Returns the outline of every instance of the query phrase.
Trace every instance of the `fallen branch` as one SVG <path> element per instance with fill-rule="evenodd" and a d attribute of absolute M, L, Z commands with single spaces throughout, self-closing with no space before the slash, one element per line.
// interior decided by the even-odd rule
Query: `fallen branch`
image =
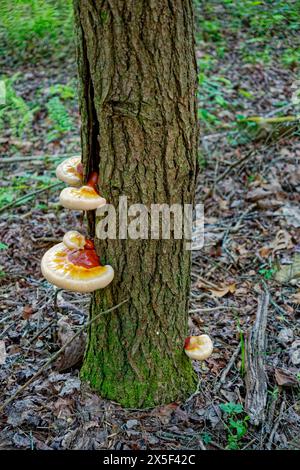
<path fill-rule="evenodd" d="M 49 190 L 56 188 L 64 184 L 62 182 L 58 182 L 41 189 L 38 190 L 25 195 L 4 206 L 0 208 L 0 213 L 4 212 L 9 209 L 13 207 L 23 201 L 29 198 L 36 196 L 36 195 L 46 191 Z"/>
<path fill-rule="evenodd" d="M 245 378 L 246 388 L 246 393 L 245 408 L 250 417 L 251 424 L 258 425 L 264 421 L 266 404 L 267 402 L 267 376 L 265 370 L 265 354 L 266 350 L 265 341 L 265 336 L 267 321 L 267 317 L 269 301 L 269 295 L 266 291 L 259 300 L 255 323 L 249 333 L 245 343 L 245 366 L 246 374 Z"/>
<path fill-rule="evenodd" d="M 271 433 L 270 436 L 269 440 L 266 447 L 269 450 L 271 450 L 274 437 L 284 413 L 285 405 L 285 401 L 282 401 L 280 408 L 279 415 L 275 423 Z"/>
<path fill-rule="evenodd" d="M 240 342 L 237 348 L 232 355 L 230 360 L 227 365 L 222 372 L 220 379 L 215 388 L 214 392 L 217 393 L 221 387 L 225 382 L 227 376 L 232 367 L 236 360 L 241 350 L 241 344 Z"/>
<path fill-rule="evenodd" d="M 253 122 L 264 125 L 263 124 L 291 122 L 299 122 L 299 117 L 297 116 L 287 116 L 273 117 L 269 117 L 251 116 L 253 117 L 249 117 L 241 119 L 240 120 L 239 122 Z"/>
<path fill-rule="evenodd" d="M 220 310 L 241 310 L 241 307 L 233 306 L 217 306 L 215 307 L 199 308 L 195 309 L 191 309 L 189 310 L 189 314 L 194 313 L 205 313 L 212 312 Z"/>
<path fill-rule="evenodd" d="M 10 164 L 20 162 L 29 162 L 37 160 L 37 161 L 40 160 L 40 163 L 43 164 L 45 163 L 45 160 L 49 160 L 63 158 L 71 157 L 74 155 L 72 154 L 58 154 L 54 155 L 38 155 L 24 156 L 8 157 L 0 158 L 0 165 L 5 164 Z"/>
<path fill-rule="evenodd" d="M 74 336 L 68 341 L 55 353 L 54 353 L 38 371 L 22 386 L 8 399 L 4 403 L 0 408 L 0 413 L 13 401 L 14 401 L 17 396 L 23 391 L 40 376 L 40 375 L 54 360 L 58 358 L 61 353 L 69 346 L 72 341 L 76 338 L 88 327 L 102 316 L 115 310 L 128 301 L 130 299 L 126 299 L 117 305 L 105 311 L 100 313 L 90 320 L 78 330 Z"/>

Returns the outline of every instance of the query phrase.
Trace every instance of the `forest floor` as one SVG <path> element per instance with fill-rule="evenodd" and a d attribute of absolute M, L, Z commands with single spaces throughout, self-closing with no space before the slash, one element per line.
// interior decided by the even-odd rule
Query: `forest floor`
<path fill-rule="evenodd" d="M 26 139 L 14 129 L 20 125 L 16 116 L 7 121 L 1 135 L 0 244 L 1 283 L 0 292 L 0 364 L 1 404 L 19 392 L 0 415 L 0 449 L 75 449 L 300 449 L 300 280 L 299 254 L 300 250 L 300 145 L 296 123 L 269 123 L 261 127 L 237 122 L 236 115 L 273 117 L 294 113 L 292 98 L 298 70 L 293 62 L 288 69 L 283 67 L 279 40 L 268 48 L 271 60 L 250 61 L 257 44 L 250 43 L 247 25 L 237 35 L 226 33 L 226 49 L 214 36 L 199 40 L 198 62 L 207 66 L 202 79 L 203 93 L 200 97 L 202 130 L 197 202 L 203 202 L 205 213 L 205 244 L 203 249 L 193 253 L 192 285 L 190 307 L 190 330 L 192 334 L 208 333 L 214 341 L 214 353 L 206 362 L 194 364 L 199 380 L 198 390 L 184 403 L 174 403 L 151 410 L 125 410 L 117 404 L 100 398 L 79 381 L 79 365 L 84 348 L 84 336 L 80 336 L 27 387 L 20 390 L 88 319 L 88 296 L 56 290 L 41 277 L 40 260 L 45 250 L 60 240 L 69 228 L 82 230 L 81 214 L 59 207 L 54 167 L 60 156 L 80 152 L 79 118 L 73 84 L 76 68 L 74 61 L 53 61 L 52 66 L 22 65 L 20 74 L 16 76 L 17 66 L 6 61 L 3 73 L 13 78 L 12 100 L 17 95 L 20 109 L 27 103 L 27 121 L 23 123 Z M 260 386 L 259 394 L 252 388 L 254 378 Z M 26 154 L 38 156 L 25 161 Z M 248 40 L 247 53 L 241 46 Z M 281 270 L 281 264 L 290 268 Z"/>

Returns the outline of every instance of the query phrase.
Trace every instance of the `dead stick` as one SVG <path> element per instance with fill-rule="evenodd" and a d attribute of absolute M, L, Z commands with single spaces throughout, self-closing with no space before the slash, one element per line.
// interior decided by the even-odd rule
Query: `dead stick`
<path fill-rule="evenodd" d="M 0 160 L 0 165 L 5 164 L 10 164 L 20 162 L 30 162 L 36 160 L 41 160 L 40 163 L 42 164 L 46 163 L 43 161 L 46 160 L 65 158 L 73 156 L 73 154 L 55 154 L 53 155 L 47 154 L 43 155 L 33 155 L 29 156 L 29 155 L 25 156 L 9 157 L 1 157 Z"/>
<path fill-rule="evenodd" d="M 248 335 L 245 345 L 245 362 L 246 374 L 245 378 L 246 390 L 245 408 L 250 417 L 251 424 L 258 425 L 264 421 L 265 411 L 267 400 L 267 377 L 265 369 L 265 361 L 266 345 L 265 336 L 267 321 L 267 317 L 269 301 L 269 292 L 264 292 L 259 300 L 255 322 Z"/>
<path fill-rule="evenodd" d="M 49 328 L 56 323 L 57 323 L 57 319 L 55 317 L 50 323 L 36 333 L 36 335 L 29 341 L 29 345 L 30 345 L 44 333 Z"/>
<path fill-rule="evenodd" d="M 36 373 L 7 400 L 4 403 L 0 408 L 0 414 L 17 396 L 33 382 L 34 382 L 39 375 L 63 352 L 69 345 L 73 340 L 81 334 L 83 330 L 89 326 L 94 322 L 101 316 L 111 312 L 130 300 L 128 298 L 117 305 L 105 311 L 100 313 L 90 320 L 78 330 L 78 332 L 60 348 L 57 352 L 52 355 L 49 359 Z"/>
<path fill-rule="evenodd" d="M 236 360 L 240 352 L 241 348 L 241 345 L 240 342 L 238 346 L 232 355 L 230 360 L 228 364 L 224 370 L 222 372 L 220 379 L 215 388 L 214 392 L 218 392 L 221 387 L 225 382 L 227 376 L 232 367 Z"/>
<path fill-rule="evenodd" d="M 274 437 L 279 425 L 283 415 L 285 406 L 285 401 L 283 400 L 280 407 L 279 415 L 275 423 L 271 433 L 270 436 L 269 440 L 266 447 L 267 447 L 268 450 L 271 450 L 272 445 Z"/>
<path fill-rule="evenodd" d="M 241 307 L 233 306 L 218 306 L 214 307 L 211 307 L 194 309 L 190 309 L 189 312 L 190 313 L 201 313 L 212 312 L 220 310 L 229 310 L 227 309 L 241 310 Z"/>
<path fill-rule="evenodd" d="M 4 206 L 0 209 L 0 213 L 1 213 L 13 207 L 17 204 L 18 204 L 24 200 L 36 196 L 36 195 L 46 191 L 49 190 L 56 188 L 62 185 L 63 184 L 62 182 L 58 182 L 41 189 L 38 190 L 25 195 Z"/>

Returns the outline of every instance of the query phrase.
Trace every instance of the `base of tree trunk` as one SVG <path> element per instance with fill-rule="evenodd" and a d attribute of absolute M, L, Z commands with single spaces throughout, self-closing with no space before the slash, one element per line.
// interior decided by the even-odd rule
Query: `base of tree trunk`
<path fill-rule="evenodd" d="M 170 362 L 169 358 L 154 354 L 152 360 L 157 361 L 160 365 L 161 370 L 159 376 L 151 376 L 151 372 L 145 368 L 145 379 L 138 380 L 137 378 L 132 376 L 129 372 L 122 377 L 122 381 L 118 380 L 119 372 L 118 367 L 112 363 L 106 363 L 102 369 L 99 365 L 99 358 L 90 356 L 86 358 L 84 366 L 81 371 L 81 377 L 83 381 L 87 381 L 91 388 L 98 393 L 104 398 L 112 400 L 127 408 L 149 408 L 173 402 L 181 402 L 186 400 L 196 389 L 196 377 L 189 361 L 185 359 L 180 351 L 178 353 L 178 370 L 174 370 L 174 364 Z M 138 366 L 142 369 L 142 363 Z"/>
<path fill-rule="evenodd" d="M 115 313 L 110 314 L 109 320 L 105 314 L 89 331 L 89 340 L 81 373 L 81 379 L 89 384 L 92 389 L 99 393 L 102 397 L 118 402 L 124 407 L 135 408 L 148 408 L 169 403 L 174 401 L 179 402 L 184 401 L 196 390 L 197 378 L 191 362 L 184 352 L 182 338 L 173 337 L 174 347 L 172 351 L 165 347 L 160 347 L 162 338 L 158 338 L 157 347 L 153 347 L 153 339 L 148 343 L 145 337 L 142 355 L 140 351 L 134 354 L 131 349 L 126 350 L 126 345 L 121 339 L 121 331 L 133 329 L 130 320 L 120 327 L 121 318 L 126 318 L 131 305 L 125 304 Z M 99 313 L 99 304 L 95 295 L 91 310 L 91 315 Z M 119 310 L 124 310 L 120 314 Z"/>

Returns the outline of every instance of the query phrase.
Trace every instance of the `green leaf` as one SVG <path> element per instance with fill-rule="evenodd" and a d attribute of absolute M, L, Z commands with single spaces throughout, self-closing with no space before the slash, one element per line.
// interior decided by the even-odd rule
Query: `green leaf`
<path fill-rule="evenodd" d="M 238 414 L 243 412 L 243 406 L 240 404 L 238 404 L 231 402 L 228 403 L 219 405 L 220 409 L 225 413 L 230 414 L 228 415 L 234 414 Z"/>

